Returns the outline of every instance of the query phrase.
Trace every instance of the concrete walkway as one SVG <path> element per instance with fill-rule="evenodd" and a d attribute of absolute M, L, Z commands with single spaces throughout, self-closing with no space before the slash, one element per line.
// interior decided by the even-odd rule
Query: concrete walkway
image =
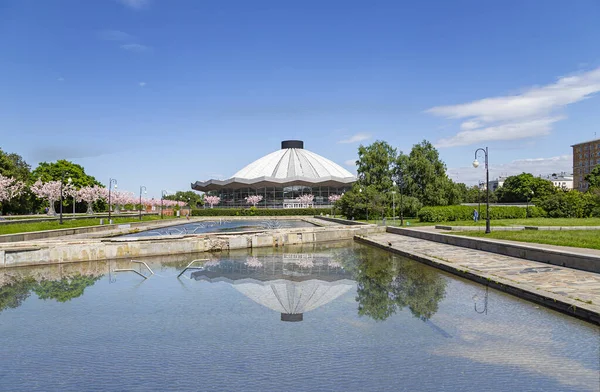
<path fill-rule="evenodd" d="M 541 304 L 600 325 L 600 274 L 551 265 L 487 252 L 450 245 L 389 233 L 385 233 L 355 238 L 359 241 L 375 245 L 464 277 Z"/>

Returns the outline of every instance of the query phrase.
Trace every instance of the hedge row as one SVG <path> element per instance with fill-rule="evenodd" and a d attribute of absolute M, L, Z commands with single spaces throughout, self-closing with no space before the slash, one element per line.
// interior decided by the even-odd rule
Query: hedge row
<path fill-rule="evenodd" d="M 324 215 L 332 213 L 330 208 L 311 208 L 289 209 L 269 209 L 247 208 L 243 209 L 227 208 L 207 208 L 205 209 L 196 209 L 192 210 L 192 216 L 284 216 L 307 215 Z"/>
<path fill-rule="evenodd" d="M 471 206 L 465 206 L 455 205 L 453 206 L 422 207 L 418 214 L 420 221 L 425 222 L 467 221 L 473 219 L 473 213 L 475 208 Z M 509 206 L 490 206 L 490 217 L 492 220 L 499 219 L 513 219 L 526 218 L 529 209 L 529 217 L 542 217 L 546 215 L 545 211 L 539 207 L 531 206 L 528 208 Z M 480 221 L 486 218 L 486 208 L 483 204 L 479 213 Z"/>

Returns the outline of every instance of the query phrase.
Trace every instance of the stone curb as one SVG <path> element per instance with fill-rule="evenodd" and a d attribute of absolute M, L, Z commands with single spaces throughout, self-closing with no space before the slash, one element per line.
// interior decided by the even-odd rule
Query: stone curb
<path fill-rule="evenodd" d="M 386 244 L 373 240 L 363 236 L 358 235 L 353 238 L 358 242 L 371 245 L 448 272 L 458 276 L 493 288 L 526 300 L 533 302 L 560 312 L 583 320 L 595 324 L 600 325 L 600 313 L 586 307 L 586 303 L 563 297 L 559 297 L 547 292 L 535 289 L 527 285 L 511 281 L 507 279 L 488 274 L 466 267 L 458 267 L 455 265 L 433 257 L 415 252 L 407 251 L 391 247 Z"/>
<path fill-rule="evenodd" d="M 415 238 L 467 248 L 484 251 L 539 262 L 596 273 L 600 273 L 600 257 L 593 255 L 549 249 L 539 247 L 495 241 L 483 239 L 415 230 L 392 227 L 387 227 L 386 231 L 389 233 L 403 235 Z"/>

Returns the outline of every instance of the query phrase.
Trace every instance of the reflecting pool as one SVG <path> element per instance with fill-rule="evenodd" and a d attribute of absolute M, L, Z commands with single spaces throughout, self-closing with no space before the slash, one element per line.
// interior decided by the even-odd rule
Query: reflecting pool
<path fill-rule="evenodd" d="M 124 235 L 119 237 L 136 237 L 153 236 L 176 235 L 228 232 L 238 232 L 279 229 L 314 227 L 316 226 L 304 220 L 297 219 L 249 220 L 229 220 L 224 218 L 214 220 L 194 222 L 173 226 L 155 229 Z"/>
<path fill-rule="evenodd" d="M 0 270 L 0 390 L 19 391 L 441 391 L 599 391 L 600 328 L 491 289 L 457 278 L 421 264 L 364 245 L 342 242 L 297 247 L 145 259 L 155 274 L 145 280 L 134 273 L 114 270 L 133 268 L 149 276 L 144 267 L 124 261 L 95 262 Z M 176 277 L 193 259 L 206 258 L 180 277 Z"/>

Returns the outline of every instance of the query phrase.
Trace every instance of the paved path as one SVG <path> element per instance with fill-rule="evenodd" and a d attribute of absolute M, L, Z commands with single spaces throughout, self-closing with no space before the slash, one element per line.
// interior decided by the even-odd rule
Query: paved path
<path fill-rule="evenodd" d="M 548 298 L 552 301 L 558 301 L 565 305 L 563 311 L 568 308 L 580 308 L 589 313 L 595 314 L 595 322 L 600 323 L 600 274 L 582 271 L 476 250 L 419 239 L 401 235 L 386 233 L 370 236 L 364 240 L 409 256 L 415 256 L 428 263 L 471 279 L 493 281 L 501 285 L 508 285 L 515 289 L 506 291 L 525 298 L 536 300 L 526 295 L 519 295 L 519 292 L 527 293 Z M 540 300 L 545 305 L 560 308 Z"/>

